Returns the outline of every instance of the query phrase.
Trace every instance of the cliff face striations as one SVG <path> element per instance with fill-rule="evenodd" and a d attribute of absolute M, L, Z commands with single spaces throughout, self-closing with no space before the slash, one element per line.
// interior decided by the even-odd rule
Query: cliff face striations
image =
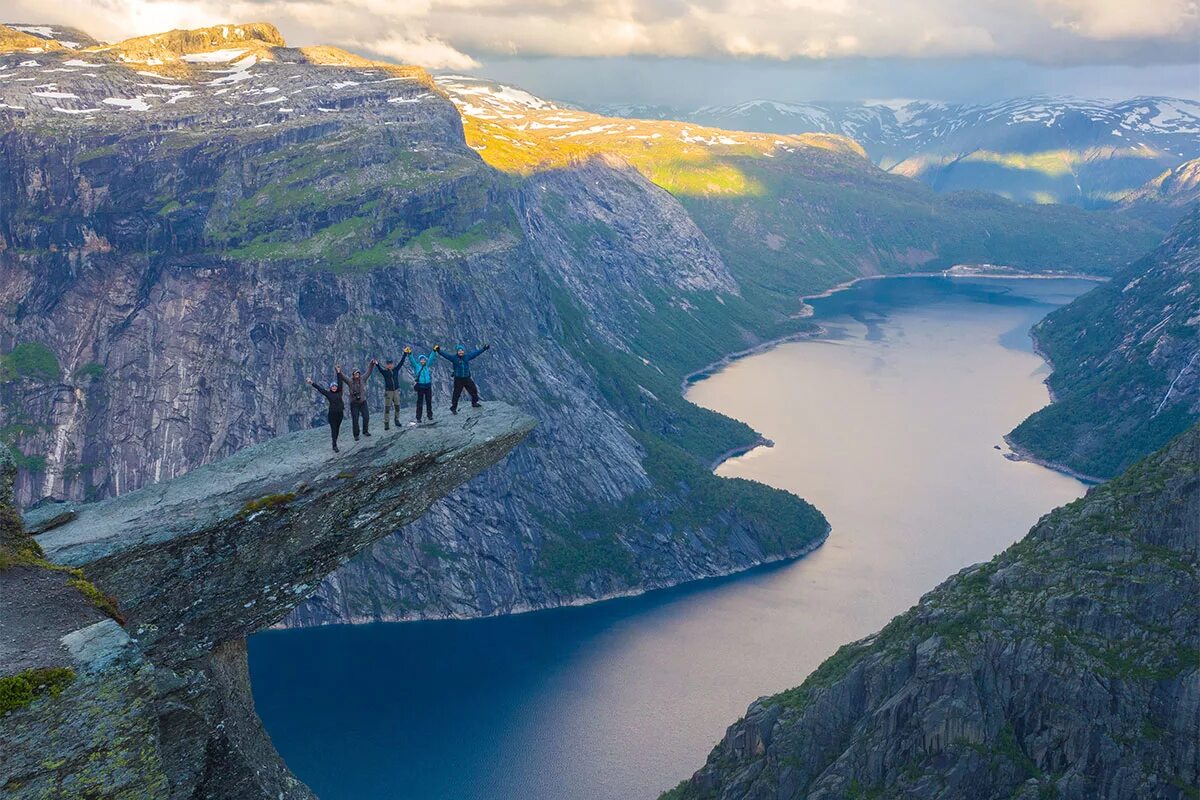
<path fill-rule="evenodd" d="M 1192 797 L 1200 777 L 1200 610 L 1195 602 L 1200 590 L 1200 428 L 1193 428 L 1119 477 L 1043 518 L 1024 539 L 990 562 L 964 569 L 874 636 L 843 647 L 795 689 L 756 701 L 727 734 L 695 776 L 665 796 L 673 800 L 880 797 L 949 798 L 1172 798 Z"/>
<path fill-rule="evenodd" d="M 812 137 L 754 149 L 673 127 L 660 141 L 623 139 L 626 150 L 573 146 L 545 164 L 558 129 L 528 127 L 518 140 L 466 140 L 459 110 L 421 69 L 376 63 L 332 48 L 291 48 L 267 25 L 231 25 L 72 49 L 56 44 L 53 25 L 0 34 L 0 65 L 13 79 L 0 82 L 0 441 L 20 455 L 18 501 L 104 499 L 175 477 L 255 443 L 321 422 L 323 404 L 302 378 L 328 379 L 334 362 L 362 366 L 369 357 L 396 358 L 402 345 L 493 343 L 474 368 L 485 397 L 510 400 L 540 421 L 529 447 L 417 521 L 404 539 L 386 540 L 332 578 L 286 624 L 489 615 L 618 595 L 727 573 L 808 551 L 827 531 L 820 513 L 791 494 L 710 475 L 711 461 L 758 438 L 747 426 L 692 406 L 678 395 L 682 377 L 728 354 L 803 329 L 796 295 L 866 274 L 947 267 L 964 261 L 1103 271 L 1141 249 L 1146 230 L 1072 210 L 1029 208 L 988 197 L 947 198 L 875 168 L 844 139 Z M 490 161 L 502 146 L 522 153 L 521 170 L 499 169 Z M 448 370 L 439 364 L 434 393 L 439 416 L 447 404 Z M 382 385 L 375 384 L 376 429 Z"/>
<path fill-rule="evenodd" d="M 335 361 L 362 366 L 369 357 L 398 358 L 400 347 L 491 341 L 494 346 L 474 367 L 485 397 L 511 399 L 542 423 L 527 449 L 417 522 L 406 539 L 387 542 L 330 581 L 291 623 L 485 615 L 619 594 L 730 572 L 802 552 L 824 536 L 825 522 L 811 506 L 784 492 L 714 479 L 706 464 L 720 452 L 755 437 L 745 426 L 692 407 L 678 396 L 679 359 L 714 359 L 730 337 L 753 336 L 733 320 L 710 327 L 707 312 L 726 303 L 747 310 L 727 266 L 674 199 L 619 162 L 598 159 L 521 181 L 489 169 L 464 141 L 459 114 L 421 70 L 374 63 L 325 48 L 288 49 L 266 28 L 231 26 L 80 52 L 0 53 L 0 62 L 53 88 L 15 82 L 0 87 L 0 346 L 0 437 L 22 455 L 17 498 L 103 499 L 179 475 L 272 436 L 321 423 L 323 403 L 302 378 L 328 379 Z M 436 365 L 436 413 L 446 414 L 448 369 Z M 378 431 L 382 383 L 372 387 Z M 751 502 L 730 510 L 730 493 Z M 689 343 L 684 334 L 712 327 Z"/>
<path fill-rule="evenodd" d="M 0 591 L 5 607 L 0 636 L 0 682 L 7 715 L 0 717 L 0 791 L 5 797 L 186 798 L 309 798 L 312 794 L 283 766 L 255 716 L 246 665 L 245 636 L 276 622 L 315 591 L 321 580 L 364 548 L 415 519 L 435 502 L 501 459 L 533 430 L 533 420 L 498 402 L 426 428 L 410 429 L 344 446 L 342 454 L 330 457 L 324 430 L 298 432 L 257 445 L 180 478 L 93 505 L 41 507 L 26 518 L 45 560 L 21 559 L 0 569 Z M 14 706 L 9 692 L 11 677 L 32 669 L 72 670 L 52 691 L 41 691 Z M 124 623 L 107 618 L 63 581 L 65 568 L 78 568 L 97 592 L 110 596 L 110 611 Z"/>

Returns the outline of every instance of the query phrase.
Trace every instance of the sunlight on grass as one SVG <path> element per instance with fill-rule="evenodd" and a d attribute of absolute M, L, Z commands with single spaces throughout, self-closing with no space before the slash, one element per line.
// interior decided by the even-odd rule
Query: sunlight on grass
<path fill-rule="evenodd" d="M 764 186 L 735 164 L 737 160 L 765 158 L 802 149 L 818 149 L 866 158 L 864 151 L 854 142 L 843 137 L 820 134 L 781 135 L 727 131 L 671 121 L 616 119 L 571 110 L 571 125 L 556 124 L 564 112 L 556 108 L 543 114 L 523 108 L 520 121 L 463 115 L 466 140 L 487 164 L 502 171 L 523 175 L 568 166 L 598 156 L 618 156 L 658 186 L 677 196 L 758 196 L 767 193 Z"/>

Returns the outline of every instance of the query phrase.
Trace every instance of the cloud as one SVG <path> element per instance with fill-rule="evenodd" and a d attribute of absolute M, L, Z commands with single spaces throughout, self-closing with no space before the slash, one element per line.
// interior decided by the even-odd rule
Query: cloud
<path fill-rule="evenodd" d="M 419 64 L 429 69 L 471 70 L 479 67 L 479 62 L 472 57 L 461 52 L 437 37 L 422 33 L 414 35 L 392 35 L 366 42 L 360 42 L 355 49 L 364 50 L 372 54 L 403 63 Z"/>
<path fill-rule="evenodd" d="M 499 55 L 593 57 L 624 56 L 791 59 L 996 57 L 1055 64 L 1102 63 L 1196 63 L 1200 24 L 1196 0 L 402 0 L 60 0 L 48 7 L 40 0 L 0 0 L 0 19 L 75 25 L 106 39 L 220 22 L 264 20 L 276 23 L 293 44 L 334 44 L 435 68 L 467 69 L 476 66 L 476 59 Z"/>

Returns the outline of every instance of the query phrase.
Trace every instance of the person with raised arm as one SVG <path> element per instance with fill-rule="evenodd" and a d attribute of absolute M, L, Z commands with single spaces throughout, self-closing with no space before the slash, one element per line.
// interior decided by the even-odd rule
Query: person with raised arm
<path fill-rule="evenodd" d="M 399 428 L 401 424 L 399 416 L 400 405 L 399 378 L 400 372 L 410 353 L 410 348 L 406 348 L 398 362 L 394 363 L 389 358 L 378 368 L 385 384 L 384 423 L 385 430 L 389 430 L 389 416 L 394 416 L 395 425 Z"/>
<path fill-rule="evenodd" d="M 344 402 L 339 382 L 330 383 L 328 390 L 314 382 L 311 377 L 306 379 L 307 384 L 311 386 L 324 396 L 328 403 L 328 409 L 327 418 L 330 429 L 332 442 L 332 450 L 339 453 L 338 440 L 341 424 L 344 418 Z"/>
<path fill-rule="evenodd" d="M 365 376 L 359 369 L 353 370 L 349 379 L 343 374 L 340 364 L 335 367 L 338 379 L 339 386 L 343 385 L 348 386 L 353 435 L 355 440 L 359 440 L 360 426 L 360 418 L 362 425 L 362 434 L 370 437 L 369 426 L 369 410 L 367 398 L 366 382 L 377 363 L 375 359 L 371 359 Z"/>
<path fill-rule="evenodd" d="M 421 355 L 411 358 L 410 365 L 414 379 L 414 387 L 417 396 L 416 409 L 416 420 L 418 424 L 422 421 L 422 404 L 424 406 L 429 422 L 433 422 L 432 399 L 432 377 L 431 362 L 434 357 L 434 352 L 427 355 Z M 411 355 L 411 347 L 405 347 L 405 353 Z"/>
<path fill-rule="evenodd" d="M 471 376 L 470 361 L 490 349 L 490 344 L 486 344 L 468 354 L 463 345 L 456 345 L 453 355 L 448 355 L 442 351 L 439 345 L 435 345 L 434 351 L 452 363 L 454 380 L 452 398 L 450 409 L 453 414 L 457 414 L 458 403 L 464 388 L 469 394 L 474 408 L 480 407 L 479 395 L 477 387 Z"/>

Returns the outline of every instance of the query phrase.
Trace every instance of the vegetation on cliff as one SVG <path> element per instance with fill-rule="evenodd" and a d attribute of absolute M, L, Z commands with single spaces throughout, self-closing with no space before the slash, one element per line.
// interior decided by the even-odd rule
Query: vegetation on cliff
<path fill-rule="evenodd" d="M 1127 267 L 1107 282 L 1046 317 L 1033 328 L 1033 336 L 1054 369 L 1048 381 L 1055 402 L 1030 416 L 1010 434 L 1010 442 L 1019 450 L 1086 475 L 1105 478 L 1118 474 L 1138 458 L 1155 450 L 1200 419 L 1200 205 L 1195 205 L 1155 251 Z"/>
<path fill-rule="evenodd" d="M 991 561 L 963 570 L 872 637 L 843 647 L 797 688 L 755 702 L 743 720 L 732 726 L 697 775 L 665 796 L 675 800 L 776 800 L 810 797 L 1010 798 L 1183 798 L 1198 779 L 1194 731 L 1197 706 L 1188 689 L 1200 668 L 1200 529 L 1200 429 L 1197 425 L 1120 476 L 1044 517 L 1027 536 Z"/>

